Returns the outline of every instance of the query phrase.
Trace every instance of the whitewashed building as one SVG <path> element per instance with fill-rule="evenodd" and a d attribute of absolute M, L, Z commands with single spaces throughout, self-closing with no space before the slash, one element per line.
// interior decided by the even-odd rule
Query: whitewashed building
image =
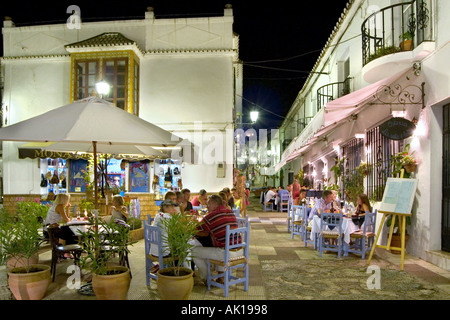
<path fill-rule="evenodd" d="M 236 112 L 241 112 L 242 78 L 242 65 L 238 58 L 239 38 L 233 31 L 233 9 L 227 5 L 222 16 L 178 18 L 156 18 L 153 8 L 149 8 L 142 19 L 84 23 L 76 15 L 69 18 L 70 23 L 16 27 L 12 19 L 6 19 L 2 28 L 4 55 L 1 60 L 1 71 L 3 83 L 2 101 L 3 125 L 10 125 L 91 95 L 98 80 L 105 80 L 111 84 L 111 91 L 105 99 L 115 103 L 119 107 L 196 144 L 195 164 L 179 163 L 177 170 L 181 170 L 183 188 L 189 188 L 194 194 L 201 189 L 216 192 L 233 184 L 233 133 Z M 47 171 L 34 159 L 18 159 L 18 149 L 23 143 L 3 142 L 3 195 L 39 195 L 48 191 L 40 187 L 41 175 Z M 151 165 L 150 180 L 156 170 L 155 165 Z M 148 183 L 151 193 L 151 179 Z"/>
<path fill-rule="evenodd" d="M 411 175 L 419 180 L 412 210 L 411 224 L 406 228 L 410 236 L 407 246 L 408 253 L 450 269 L 449 260 L 445 258 L 445 251 L 450 251 L 450 175 L 449 141 L 450 77 L 450 2 L 445 0 L 418 0 L 410 1 L 388 0 L 350 0 L 347 5 L 321 53 L 309 77 L 300 91 L 280 129 L 280 142 L 283 147 L 280 161 L 275 167 L 276 171 L 285 170 L 285 186 L 288 182 L 288 172 L 296 174 L 302 169 L 306 183 L 315 188 L 322 188 L 335 182 L 332 170 L 336 158 L 345 158 L 343 177 L 350 175 L 362 162 L 366 162 L 370 172 L 364 179 L 364 190 L 372 200 L 381 201 L 383 187 L 392 171 L 390 159 L 409 144 L 418 163 L 418 169 Z M 383 132 L 387 121 L 393 118 L 402 118 L 416 130 L 397 130 L 398 136 L 388 138 Z M 406 48 L 406 41 L 411 38 L 412 48 Z"/>

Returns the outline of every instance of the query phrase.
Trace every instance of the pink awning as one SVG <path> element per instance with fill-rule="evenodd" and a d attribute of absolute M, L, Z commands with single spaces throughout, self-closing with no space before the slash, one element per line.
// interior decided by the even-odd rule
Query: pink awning
<path fill-rule="evenodd" d="M 410 67 L 407 69 L 395 74 L 392 76 L 384 79 L 339 98 L 330 102 L 325 105 L 324 122 L 325 127 L 331 124 L 339 122 L 342 120 L 347 118 L 353 114 L 357 114 L 361 108 L 376 100 L 378 91 L 382 89 L 390 86 L 412 71 Z"/>

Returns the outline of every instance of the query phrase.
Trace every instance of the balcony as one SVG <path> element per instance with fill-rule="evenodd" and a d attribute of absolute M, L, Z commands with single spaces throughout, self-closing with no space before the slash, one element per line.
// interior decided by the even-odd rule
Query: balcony
<path fill-rule="evenodd" d="M 351 92 L 351 87 L 350 89 L 351 82 L 351 78 L 347 78 L 345 81 L 341 82 L 331 83 L 321 87 L 317 91 L 317 113 L 324 106 L 329 102 L 341 97 Z"/>
<path fill-rule="evenodd" d="M 400 68 L 404 65 L 410 65 L 412 61 L 416 61 L 421 59 L 433 50 L 434 41 L 431 46 L 432 36 L 432 0 L 414 0 L 393 5 L 382 9 L 370 15 L 363 23 L 361 27 L 362 37 L 363 71 L 365 80 L 372 83 L 380 79 L 396 72 L 395 67 Z M 383 58 L 389 54 L 389 58 Z"/>

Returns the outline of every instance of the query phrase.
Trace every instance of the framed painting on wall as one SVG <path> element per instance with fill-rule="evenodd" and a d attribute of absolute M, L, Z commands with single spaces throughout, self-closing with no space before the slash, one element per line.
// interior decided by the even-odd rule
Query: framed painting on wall
<path fill-rule="evenodd" d="M 129 162 L 129 192 L 150 192 L 149 185 L 149 181 L 150 177 L 149 172 L 149 161 L 140 161 L 136 162 Z"/>

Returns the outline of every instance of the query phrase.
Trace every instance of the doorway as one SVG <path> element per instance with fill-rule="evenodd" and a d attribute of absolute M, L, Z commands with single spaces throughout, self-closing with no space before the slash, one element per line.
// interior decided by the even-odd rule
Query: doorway
<path fill-rule="evenodd" d="M 450 252 L 450 104 L 443 107 L 443 178 L 442 185 L 443 183 L 442 206 L 442 250 L 445 251 Z"/>

